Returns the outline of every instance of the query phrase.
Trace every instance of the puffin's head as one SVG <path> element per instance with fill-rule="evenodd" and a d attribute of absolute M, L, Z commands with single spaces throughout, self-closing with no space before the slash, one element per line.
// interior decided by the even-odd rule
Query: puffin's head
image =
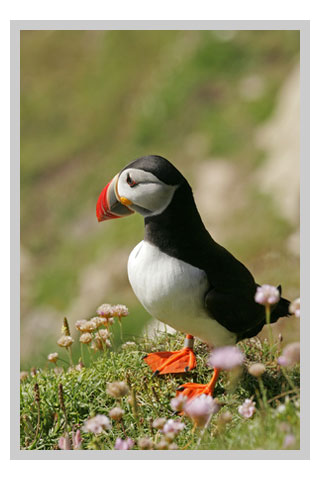
<path fill-rule="evenodd" d="M 130 215 L 136 211 L 145 217 L 161 214 L 167 208 L 171 201 L 176 190 L 185 180 L 178 170 L 167 160 L 159 156 L 146 156 L 138 159 L 129 164 L 123 169 L 105 186 L 100 195 L 96 207 L 96 213 L 99 222 L 105 220 L 115 218 L 119 218 Z"/>

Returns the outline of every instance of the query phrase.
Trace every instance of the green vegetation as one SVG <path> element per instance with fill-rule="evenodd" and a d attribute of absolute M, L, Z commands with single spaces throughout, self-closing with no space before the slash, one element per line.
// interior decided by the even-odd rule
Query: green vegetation
<path fill-rule="evenodd" d="M 151 351 L 180 349 L 183 342 L 183 335 L 159 334 L 156 341 L 145 338 L 139 342 L 123 346 L 116 352 L 112 350 L 95 354 L 95 359 L 90 363 L 87 357 L 85 361 L 86 366 L 79 371 L 74 369 L 55 372 L 53 368 L 46 367 L 30 374 L 21 382 L 21 449 L 57 449 L 59 439 L 67 432 L 71 437 L 71 432 L 80 429 L 82 438 L 82 449 L 113 449 L 117 438 L 124 439 L 128 437 L 135 441 L 134 449 L 139 448 L 139 438 L 152 438 L 154 449 L 160 448 L 159 442 L 164 439 L 164 435 L 151 426 L 155 419 L 163 417 L 183 422 L 186 427 L 173 439 L 177 449 L 280 449 L 286 448 L 299 449 L 299 370 L 298 365 L 281 371 L 276 359 L 279 353 L 271 354 L 268 342 L 261 343 L 258 339 L 246 340 L 239 345 L 246 357 L 245 364 L 236 376 L 228 372 L 222 372 L 214 394 L 220 405 L 220 411 L 213 415 L 206 430 L 194 429 L 190 418 L 175 414 L 169 404 L 180 384 L 190 381 L 204 383 L 208 382 L 212 371 L 207 365 L 207 348 L 202 344 L 196 342 L 195 351 L 198 363 L 196 369 L 185 375 L 167 375 L 154 378 L 149 368 L 142 360 L 144 354 Z M 100 414 L 108 416 L 111 409 L 119 405 L 124 411 L 122 422 L 112 421 L 112 428 L 99 435 L 83 432 L 82 427 L 88 418 Z M 124 380 L 130 387 L 129 394 L 117 399 L 106 392 L 107 383 Z M 248 367 L 255 362 L 264 363 L 266 370 L 262 377 L 264 401 L 261 396 L 261 391 L 257 378 L 248 373 Z M 249 418 L 242 417 L 237 408 L 249 397 L 256 401 L 256 412 Z M 59 399 L 59 384 L 63 390 L 63 400 Z M 35 393 L 35 383 L 39 390 L 37 402 Z"/>

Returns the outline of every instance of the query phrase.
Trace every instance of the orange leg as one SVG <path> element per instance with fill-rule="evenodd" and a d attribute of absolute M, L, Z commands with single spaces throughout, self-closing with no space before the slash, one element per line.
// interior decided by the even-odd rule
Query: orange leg
<path fill-rule="evenodd" d="M 193 335 L 187 335 L 184 344 L 184 348 L 178 351 L 170 352 L 161 352 L 151 353 L 144 357 L 144 361 L 148 364 L 153 371 L 153 375 L 158 375 L 172 373 L 181 373 L 186 372 L 196 367 L 196 359 L 193 350 Z"/>
<path fill-rule="evenodd" d="M 213 374 L 212 378 L 208 384 L 204 384 L 188 383 L 181 385 L 177 390 L 176 395 L 184 395 L 191 399 L 197 396 L 204 394 L 209 395 L 213 395 L 214 388 L 217 382 L 220 371 L 220 369 L 215 368 Z"/>

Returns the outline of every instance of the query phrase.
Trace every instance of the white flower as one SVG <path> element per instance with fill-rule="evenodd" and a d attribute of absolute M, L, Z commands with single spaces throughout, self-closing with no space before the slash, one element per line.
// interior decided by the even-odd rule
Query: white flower
<path fill-rule="evenodd" d="M 167 434 L 171 433 L 175 435 L 177 435 L 180 431 L 184 429 L 185 425 L 182 422 L 173 420 L 174 419 L 169 419 L 165 424 L 162 429 L 163 434 Z"/>
<path fill-rule="evenodd" d="M 186 404 L 188 400 L 188 397 L 184 395 L 179 395 L 170 400 L 170 405 L 173 411 L 178 412 L 179 412 L 183 411 L 184 407 Z"/>
<path fill-rule="evenodd" d="M 97 310 L 97 314 L 102 317 L 109 318 L 113 316 L 112 306 L 109 304 L 103 304 L 99 306 Z"/>
<path fill-rule="evenodd" d="M 83 428 L 84 431 L 96 434 L 100 434 L 101 433 L 105 430 L 110 430 L 111 428 L 111 423 L 108 417 L 104 415 L 96 415 L 96 416 L 86 421 Z"/>
<path fill-rule="evenodd" d="M 75 323 L 75 326 L 78 330 L 83 331 L 82 329 L 83 327 L 87 322 L 87 320 L 83 319 L 79 320 L 78 319 Z"/>
<path fill-rule="evenodd" d="M 291 302 L 289 308 L 289 312 L 293 314 L 298 318 L 300 318 L 300 298 L 298 298 Z"/>
<path fill-rule="evenodd" d="M 152 424 L 153 428 L 160 430 L 162 429 L 167 421 L 167 419 L 165 418 L 158 418 L 154 420 Z"/>
<path fill-rule="evenodd" d="M 250 418 L 254 414 L 256 410 L 255 406 L 255 402 L 254 402 L 250 399 L 246 399 L 242 405 L 238 407 L 238 412 L 245 418 Z"/>
<path fill-rule="evenodd" d="M 130 438 L 123 440 L 119 438 L 117 438 L 115 444 L 115 450 L 128 450 L 132 448 L 134 444 L 134 441 Z"/>
<path fill-rule="evenodd" d="M 300 362 L 300 344 L 299 342 L 295 342 L 287 345 L 284 349 L 282 354 L 278 359 L 278 364 L 282 366 L 292 366 Z"/>
<path fill-rule="evenodd" d="M 127 307 L 124 305 L 119 304 L 112 306 L 113 314 L 112 316 L 121 317 L 123 317 L 128 316 L 129 312 Z"/>
<path fill-rule="evenodd" d="M 50 353 L 48 356 L 48 360 L 51 362 L 56 363 L 58 359 L 58 353 L 54 352 L 56 353 Z"/>
<path fill-rule="evenodd" d="M 71 346 L 74 341 L 71 336 L 63 335 L 57 342 L 58 345 L 62 347 L 69 348 L 67 347 Z"/>
<path fill-rule="evenodd" d="M 84 333 L 80 336 L 79 341 L 82 343 L 87 344 L 91 342 L 93 337 L 92 336 L 89 332 L 85 332 L 87 333 Z"/>
<path fill-rule="evenodd" d="M 125 412 L 119 407 L 114 407 L 109 413 L 109 417 L 113 420 L 117 421 L 121 419 Z"/>
<path fill-rule="evenodd" d="M 109 383 L 107 386 L 107 393 L 115 398 L 120 398 L 127 395 L 129 393 L 129 389 L 126 383 L 122 381 L 118 382 Z"/>
<path fill-rule="evenodd" d="M 248 371 L 252 376 L 259 377 L 266 371 L 266 368 L 264 364 L 260 363 L 254 363 L 256 364 L 252 364 L 248 369 Z"/>
<path fill-rule="evenodd" d="M 226 346 L 224 347 L 219 347 L 214 349 L 211 353 L 208 360 L 208 365 L 214 368 L 222 369 L 227 370 L 231 370 L 243 364 L 245 358 L 243 354 L 237 347 L 233 346 Z"/>
<path fill-rule="evenodd" d="M 207 423 L 213 414 L 217 413 L 219 409 L 219 405 L 212 397 L 208 395 L 203 394 L 188 401 L 184 408 L 184 413 L 191 418 L 197 427 L 204 427 Z"/>

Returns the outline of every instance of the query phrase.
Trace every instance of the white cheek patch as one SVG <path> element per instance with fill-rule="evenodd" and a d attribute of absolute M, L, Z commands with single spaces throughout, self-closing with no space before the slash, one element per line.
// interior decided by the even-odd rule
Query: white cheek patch
<path fill-rule="evenodd" d="M 128 198 L 132 203 L 131 209 L 135 206 L 143 208 L 148 212 L 145 216 L 153 216 L 162 213 L 169 205 L 178 186 L 168 185 L 162 182 L 154 175 L 149 172 L 136 169 L 127 169 L 120 175 L 118 183 L 118 196 Z M 127 182 L 127 175 L 137 184 L 133 187 L 130 187 Z"/>

